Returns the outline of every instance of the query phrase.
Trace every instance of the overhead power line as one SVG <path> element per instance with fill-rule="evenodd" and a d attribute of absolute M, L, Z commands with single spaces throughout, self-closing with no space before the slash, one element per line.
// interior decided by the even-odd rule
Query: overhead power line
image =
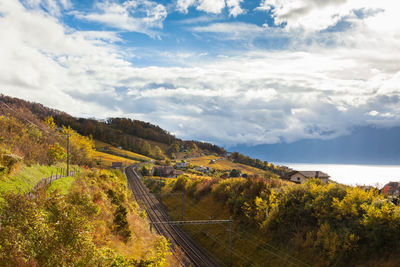
<path fill-rule="evenodd" d="M 22 119 L 29 123 L 35 127 L 37 127 L 37 128 L 50 134 L 56 135 L 58 134 L 52 133 L 50 132 L 45 129 L 44 129 L 28 119 L 23 117 L 22 115 L 21 118 Z M 7 108 L 11 110 L 15 113 L 19 115 L 21 115 L 20 112 L 17 111 L 1 100 L 0 99 L 0 103 L 1 103 L 7 107 Z"/>

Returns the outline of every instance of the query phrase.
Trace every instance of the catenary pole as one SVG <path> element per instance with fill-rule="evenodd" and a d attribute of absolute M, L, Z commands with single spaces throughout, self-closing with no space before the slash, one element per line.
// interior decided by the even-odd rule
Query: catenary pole
<path fill-rule="evenodd" d="M 69 150 L 69 139 L 70 135 L 68 133 L 67 135 L 67 171 L 66 176 L 69 176 L 69 157 L 70 159 Z"/>
<path fill-rule="evenodd" d="M 230 262 L 229 266 L 231 267 L 233 266 L 232 255 L 232 216 L 230 216 L 229 223 L 229 234 L 230 250 Z"/>

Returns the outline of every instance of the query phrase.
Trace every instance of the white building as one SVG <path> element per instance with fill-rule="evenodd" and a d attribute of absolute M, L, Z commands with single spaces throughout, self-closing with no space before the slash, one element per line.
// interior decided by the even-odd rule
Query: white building
<path fill-rule="evenodd" d="M 319 171 L 293 171 L 286 176 L 287 179 L 295 183 L 299 183 L 300 184 L 305 183 L 308 179 L 312 178 L 316 178 L 326 183 L 328 183 L 330 176 L 327 174 L 323 172 Z"/>

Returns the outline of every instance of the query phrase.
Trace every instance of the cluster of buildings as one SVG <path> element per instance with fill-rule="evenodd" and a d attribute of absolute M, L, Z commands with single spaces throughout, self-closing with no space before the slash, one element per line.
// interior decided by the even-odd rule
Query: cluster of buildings
<path fill-rule="evenodd" d="M 295 183 L 301 184 L 305 183 L 308 179 L 315 178 L 319 179 L 323 182 L 328 183 L 329 181 L 330 176 L 327 174 L 321 171 L 293 171 L 288 173 L 284 176 L 282 178 Z"/>
<path fill-rule="evenodd" d="M 151 174 L 152 176 L 169 177 L 173 177 L 177 175 L 176 169 L 174 167 L 170 166 L 154 166 L 152 169 Z"/>
<path fill-rule="evenodd" d="M 211 167 L 197 166 L 199 167 L 195 167 L 194 170 L 200 172 L 204 173 L 208 173 L 212 171 L 213 169 Z"/>
<path fill-rule="evenodd" d="M 323 183 L 328 183 L 330 176 L 322 171 L 293 171 L 280 178 L 299 184 L 303 184 L 308 180 L 314 178 L 320 179 Z M 175 168 L 172 166 L 155 166 L 152 168 L 151 175 L 154 176 L 169 177 L 173 177 L 183 172 L 178 169 L 183 169 L 189 167 L 189 163 L 185 161 L 175 163 Z M 213 171 L 213 168 L 206 166 L 198 166 L 192 169 L 206 174 Z M 209 164 L 215 164 L 217 160 L 211 160 Z"/>

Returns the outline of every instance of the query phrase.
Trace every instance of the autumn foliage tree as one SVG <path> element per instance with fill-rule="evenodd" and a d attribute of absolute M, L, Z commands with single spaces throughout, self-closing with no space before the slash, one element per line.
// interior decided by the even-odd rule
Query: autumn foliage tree
<path fill-rule="evenodd" d="M 76 164 L 91 164 L 94 151 L 94 145 L 93 141 L 91 137 L 83 136 L 79 134 L 75 131 L 69 127 L 62 126 L 62 133 L 65 137 L 69 136 L 70 156 L 71 163 Z"/>
<path fill-rule="evenodd" d="M 65 149 L 58 144 L 60 143 L 55 143 L 54 145 L 50 144 L 48 150 L 48 164 L 51 165 L 59 161 L 61 161 L 67 157 L 67 154 Z"/>

